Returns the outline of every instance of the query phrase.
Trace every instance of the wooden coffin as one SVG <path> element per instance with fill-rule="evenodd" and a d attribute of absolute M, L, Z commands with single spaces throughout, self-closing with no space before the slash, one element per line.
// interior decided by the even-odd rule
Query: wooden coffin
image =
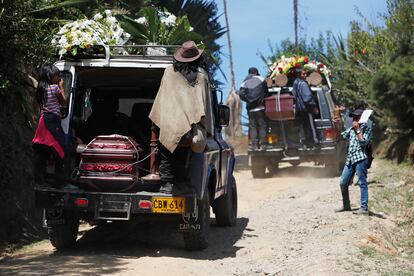
<path fill-rule="evenodd" d="M 265 99 L 265 113 L 267 117 L 271 120 L 276 120 L 280 121 L 289 120 L 295 120 L 294 97 L 289 94 L 275 94 Z"/>

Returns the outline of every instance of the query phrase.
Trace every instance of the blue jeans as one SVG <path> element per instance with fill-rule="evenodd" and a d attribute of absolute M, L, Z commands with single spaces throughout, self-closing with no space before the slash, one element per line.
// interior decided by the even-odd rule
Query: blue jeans
<path fill-rule="evenodd" d="M 368 210 L 368 192 L 367 175 L 368 159 L 367 159 L 360 161 L 352 165 L 345 165 L 342 174 L 341 178 L 340 183 L 341 186 L 346 187 L 347 192 L 348 191 L 348 187 L 353 176 L 356 173 L 358 177 L 359 187 L 360 185 L 361 199 L 361 208 L 365 210 Z"/>

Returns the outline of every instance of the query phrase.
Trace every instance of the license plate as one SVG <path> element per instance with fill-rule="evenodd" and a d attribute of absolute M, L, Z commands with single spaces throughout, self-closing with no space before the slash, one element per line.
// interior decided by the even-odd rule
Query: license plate
<path fill-rule="evenodd" d="M 153 197 L 152 200 L 152 211 L 155 213 L 185 213 L 185 198 L 181 197 Z"/>

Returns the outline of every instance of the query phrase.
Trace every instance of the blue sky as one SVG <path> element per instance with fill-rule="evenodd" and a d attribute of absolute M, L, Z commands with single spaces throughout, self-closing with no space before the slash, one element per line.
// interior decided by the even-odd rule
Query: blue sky
<path fill-rule="evenodd" d="M 270 52 L 267 41 L 270 40 L 274 44 L 289 37 L 293 42 L 294 38 L 293 13 L 293 0 L 228 0 L 228 6 L 229 20 L 233 50 L 233 56 L 237 89 L 246 75 L 249 67 L 253 66 L 257 67 L 262 75 L 266 75 L 265 65 L 256 54 L 258 50 L 266 56 Z M 360 18 L 357 12 L 356 7 L 369 21 L 380 23 L 378 15 L 386 11 L 386 0 L 299 0 L 299 12 L 301 29 L 301 36 L 306 36 L 308 42 L 313 37 L 317 37 L 320 32 L 331 31 L 335 34 L 342 34 L 345 38 L 348 32 L 351 20 Z M 222 68 L 228 79 L 227 84 L 218 72 L 217 78 L 225 84 L 221 87 L 226 94 L 231 85 L 229 75 L 230 70 L 228 58 L 223 56 Z M 223 52 L 228 55 L 227 39 L 225 35 L 218 41 L 223 47 Z M 224 13 L 222 0 L 216 0 L 220 13 Z M 225 27 L 224 14 L 221 18 L 221 24 Z"/>

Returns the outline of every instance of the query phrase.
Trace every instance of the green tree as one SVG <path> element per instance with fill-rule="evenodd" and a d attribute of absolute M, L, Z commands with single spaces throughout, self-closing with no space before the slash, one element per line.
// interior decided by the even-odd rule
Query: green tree
<path fill-rule="evenodd" d="M 374 76 L 372 82 L 372 98 L 376 99 L 378 105 L 382 107 L 395 117 L 398 123 L 394 127 L 414 130 L 412 120 L 414 116 L 414 20 L 414 5 L 413 1 L 407 0 L 389 0 L 388 5 L 389 11 L 386 17 L 387 34 L 393 43 L 389 55 L 388 59 L 378 72 Z"/>

